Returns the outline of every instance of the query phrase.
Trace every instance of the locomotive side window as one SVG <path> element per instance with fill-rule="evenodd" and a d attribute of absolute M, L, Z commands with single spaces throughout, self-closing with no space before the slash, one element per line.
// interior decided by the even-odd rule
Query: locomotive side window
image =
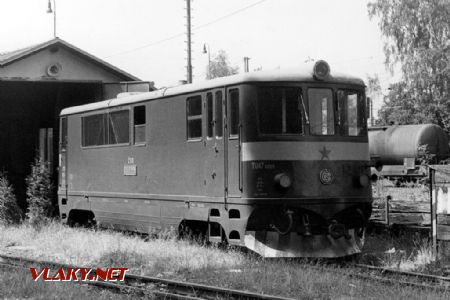
<path fill-rule="evenodd" d="M 129 121 L 129 110 L 120 110 L 122 111 L 117 111 L 109 113 L 108 132 L 108 144 L 119 144 L 128 143 L 130 138 Z"/>
<path fill-rule="evenodd" d="M 133 112 L 134 118 L 133 119 L 134 125 L 134 143 L 136 144 L 140 144 L 145 143 L 146 135 L 146 115 L 145 106 L 137 106 L 133 108 Z"/>
<path fill-rule="evenodd" d="M 310 125 L 310 133 L 314 135 L 335 135 L 334 120 L 334 113 L 333 104 L 332 89 L 310 88 L 308 90 Z"/>
<path fill-rule="evenodd" d="M 222 95 L 222 91 L 217 91 L 215 94 L 215 132 L 216 138 L 221 138 L 223 134 L 223 120 L 222 103 L 222 99 L 223 99 Z"/>
<path fill-rule="evenodd" d="M 122 110 L 109 113 L 104 113 L 82 117 L 82 147 L 95 146 L 119 144 L 129 143 L 129 110 Z"/>
<path fill-rule="evenodd" d="M 213 136 L 214 122 L 213 117 L 213 98 L 212 93 L 207 93 L 206 109 L 207 115 L 207 136 L 208 138 L 212 138 Z"/>
<path fill-rule="evenodd" d="M 341 116 L 340 114 L 342 130 L 342 135 L 355 136 L 364 135 L 365 131 L 364 108 L 363 98 L 361 94 L 353 91 L 338 90 L 338 97 Z"/>
<path fill-rule="evenodd" d="M 239 91 L 238 89 L 234 89 L 229 91 L 229 120 L 230 124 L 229 125 L 230 131 L 229 133 L 230 137 L 236 136 L 238 135 L 239 119 Z"/>
<path fill-rule="evenodd" d="M 105 114 L 98 114 L 89 116 L 82 117 L 82 147 L 92 146 L 105 145 L 106 143 L 106 133 L 105 118 Z"/>
<path fill-rule="evenodd" d="M 303 125 L 301 109 L 301 101 L 298 96 L 302 90 L 295 88 L 271 87 L 265 87 L 258 90 L 258 102 L 259 124 L 260 132 L 264 134 L 303 134 Z"/>
<path fill-rule="evenodd" d="M 198 139 L 202 137 L 202 100 L 201 95 L 187 98 L 187 139 Z"/>

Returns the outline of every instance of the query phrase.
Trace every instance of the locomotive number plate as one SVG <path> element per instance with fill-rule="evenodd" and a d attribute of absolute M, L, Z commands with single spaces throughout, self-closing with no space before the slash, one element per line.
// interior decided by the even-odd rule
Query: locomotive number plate
<path fill-rule="evenodd" d="M 123 174 L 126 176 L 137 176 L 137 166 L 134 164 L 126 164 L 128 165 L 124 165 L 124 169 Z"/>
<path fill-rule="evenodd" d="M 322 183 L 323 184 L 328 185 L 332 183 L 334 179 L 334 177 L 330 169 L 322 169 L 319 174 L 320 180 Z"/>

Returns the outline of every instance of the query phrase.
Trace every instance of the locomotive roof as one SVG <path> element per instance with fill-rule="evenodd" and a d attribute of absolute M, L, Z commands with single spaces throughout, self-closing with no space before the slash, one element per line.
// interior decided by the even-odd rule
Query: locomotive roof
<path fill-rule="evenodd" d="M 102 101 L 83 105 L 66 108 L 62 110 L 60 115 L 67 115 L 124 105 L 136 103 L 148 100 L 177 95 L 198 91 L 199 92 L 204 90 L 218 88 L 238 84 L 256 82 L 324 82 L 314 78 L 313 73 L 313 67 L 288 71 L 284 70 L 266 71 L 261 71 L 234 75 L 191 84 L 188 84 L 165 88 L 150 92 L 146 92 Z M 332 72 L 325 81 L 327 83 L 335 83 L 359 85 L 364 86 L 363 80 L 359 78 L 340 73 Z"/>

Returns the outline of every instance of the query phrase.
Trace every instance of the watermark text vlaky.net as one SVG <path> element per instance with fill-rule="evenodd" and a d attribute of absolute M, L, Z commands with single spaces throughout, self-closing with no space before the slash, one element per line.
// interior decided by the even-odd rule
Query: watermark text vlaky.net
<path fill-rule="evenodd" d="M 40 279 L 44 281 L 96 281 L 100 280 L 107 281 L 124 281 L 125 275 L 129 268 L 61 268 L 61 267 L 55 270 L 51 270 L 50 268 L 46 267 L 39 269 L 31 267 L 30 269 L 31 275 L 33 280 L 36 281 Z"/>

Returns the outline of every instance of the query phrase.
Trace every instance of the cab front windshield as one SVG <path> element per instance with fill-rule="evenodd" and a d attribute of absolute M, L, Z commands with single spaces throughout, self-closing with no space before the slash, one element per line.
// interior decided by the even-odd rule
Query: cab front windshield
<path fill-rule="evenodd" d="M 319 136 L 321 135 L 362 136 L 366 134 L 364 103 L 364 98 L 362 93 L 354 90 L 326 88 L 307 88 L 305 93 L 301 88 L 295 87 L 270 87 L 259 87 L 257 100 L 259 123 L 259 133 L 265 135 L 302 135 L 306 134 Z M 305 94 L 307 99 L 303 99 Z"/>

